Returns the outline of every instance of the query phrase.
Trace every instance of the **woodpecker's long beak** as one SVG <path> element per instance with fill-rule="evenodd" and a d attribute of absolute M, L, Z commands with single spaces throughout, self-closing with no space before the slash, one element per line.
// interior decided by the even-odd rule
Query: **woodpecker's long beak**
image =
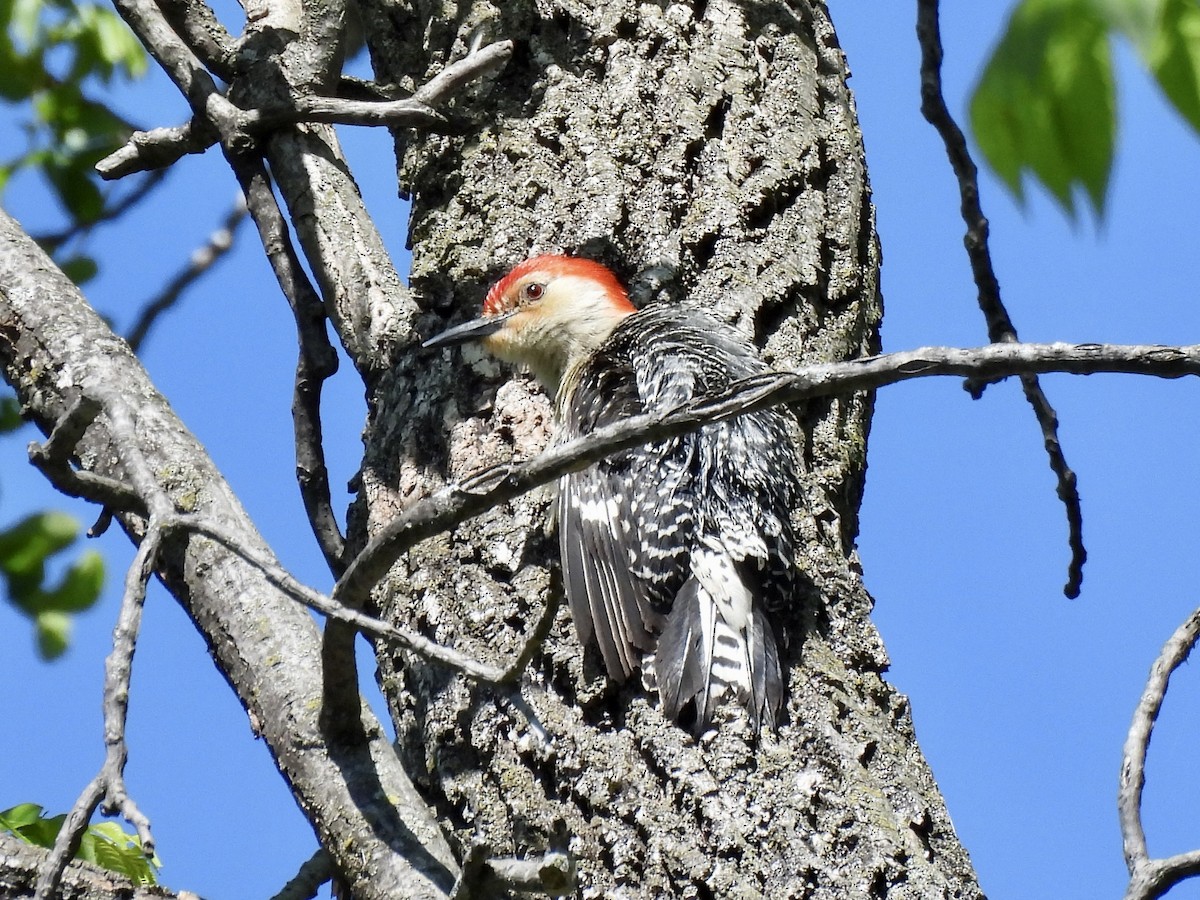
<path fill-rule="evenodd" d="M 515 314 L 516 310 L 495 315 L 478 318 L 453 327 L 424 341 L 421 346 L 425 348 L 453 346 L 480 339 L 499 331 L 507 320 Z"/>

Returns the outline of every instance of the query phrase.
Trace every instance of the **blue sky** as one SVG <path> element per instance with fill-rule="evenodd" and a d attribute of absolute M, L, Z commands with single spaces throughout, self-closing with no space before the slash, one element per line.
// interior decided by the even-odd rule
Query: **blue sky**
<path fill-rule="evenodd" d="M 1121 746 L 1145 676 L 1161 644 L 1197 604 L 1196 514 L 1200 493 L 1194 474 L 1196 384 L 1122 376 L 1052 377 L 1044 384 L 1061 417 L 1064 448 L 1079 477 L 1090 557 L 1080 599 L 1065 600 L 1066 526 L 1036 424 L 1015 384 L 1001 384 L 973 403 L 955 379 L 923 380 L 885 389 L 877 399 L 859 551 L 893 666 L 889 678 L 911 698 L 917 733 L 986 892 L 993 898 L 1089 898 L 1121 895 L 1125 879 L 1114 803 Z M 1071 223 L 1034 188 L 1023 210 L 987 177 L 982 190 L 1004 297 L 1023 339 L 1195 344 L 1200 338 L 1197 174 L 1200 145 L 1121 48 L 1119 149 L 1105 222 Z M 154 824 L 167 884 L 213 898 L 270 896 L 315 849 L 315 839 L 184 614 L 157 586 L 151 593 L 135 666 L 130 715 L 129 787 Z M 237 248 L 153 335 L 144 356 L 152 377 L 211 453 L 282 560 L 313 587 L 330 587 L 293 484 L 289 409 L 294 355 L 291 319 L 250 231 L 242 232 Z M 832 9 L 852 70 L 884 250 L 885 346 L 889 351 L 931 344 L 974 346 L 987 339 L 962 247 L 956 187 L 936 136 L 920 117 L 913 5 L 857 0 Z M 98 542 L 110 565 L 110 585 L 98 609 L 80 618 L 69 656 L 50 666 L 36 660 L 26 622 L 0 605 L 0 651 L 11 677 L 0 704 L 0 807 L 31 800 L 57 812 L 67 809 L 101 763 L 100 678 L 130 545 L 117 533 Z M 106 261 L 87 295 L 121 327 L 214 229 L 237 189 L 222 160 L 213 153 L 181 161 L 164 191 L 121 232 L 97 237 L 90 249 Z M 1145 816 L 1151 852 L 1170 853 L 1200 846 L 1200 784 L 1193 761 L 1200 683 L 1187 665 L 1176 676 L 1151 748 Z M 943 14 L 948 102 L 959 116 L 987 51 L 999 36 L 1007 4 L 947 4 Z M 343 131 L 358 181 L 401 267 L 407 212 L 396 198 L 390 140 L 382 131 Z M 329 386 L 325 417 L 335 493 L 355 471 L 365 406 L 348 366 Z M 92 510 L 55 496 L 24 463 L 27 436 L 0 441 L 0 522 L 50 504 L 90 520 Z M 150 125 L 184 120 L 184 102 L 159 77 L 123 99 L 127 112 Z M 52 226 L 57 213 L 34 181 L 12 190 L 7 207 L 32 230 Z M 0 158 L 16 150 L 11 130 L 0 130 Z M 1200 887 L 1186 884 L 1170 897 L 1200 897 Z"/>

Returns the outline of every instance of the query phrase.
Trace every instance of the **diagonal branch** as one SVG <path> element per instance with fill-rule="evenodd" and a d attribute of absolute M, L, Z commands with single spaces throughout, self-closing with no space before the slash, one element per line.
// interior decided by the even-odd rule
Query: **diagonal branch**
<path fill-rule="evenodd" d="M 208 69 L 226 82 L 232 81 L 236 74 L 237 43 L 218 18 L 206 0 L 158 0 L 158 5 L 171 25 Z"/>
<path fill-rule="evenodd" d="M 959 185 L 961 214 L 967 228 L 964 241 L 978 293 L 978 302 L 987 323 L 989 339 L 993 342 L 1016 342 L 1017 333 L 1002 300 L 988 245 L 989 225 L 981 207 L 977 168 L 971 157 L 965 137 L 949 111 L 942 91 L 941 66 L 943 57 L 937 0 L 918 0 L 917 31 L 922 53 L 921 72 L 922 113 L 941 137 Z M 1059 440 L 1057 415 L 1034 375 L 1022 375 L 1021 380 L 1023 390 L 1039 424 L 1050 465 L 1058 480 L 1057 492 L 1065 507 L 1068 523 L 1071 556 L 1064 593 L 1071 599 L 1079 595 L 1087 553 L 1082 539 L 1082 512 L 1076 476 L 1067 463 Z M 971 378 L 965 386 L 977 400 L 988 382 Z"/>
<path fill-rule="evenodd" d="M 328 742 L 320 730 L 321 672 L 312 662 L 320 656 L 320 636 L 310 615 L 241 558 L 211 540 L 193 536 L 163 542 L 156 573 L 208 639 L 214 660 L 243 703 L 323 845 L 329 847 L 360 900 L 383 900 L 401 896 L 431 900 L 443 899 L 457 876 L 458 866 L 432 812 L 403 769 L 381 724 L 364 703 L 361 712 L 369 743 L 347 751 Z M 16 390 L 27 416 L 48 432 L 80 393 L 104 398 L 106 385 L 118 386 L 138 423 L 132 437 L 120 438 L 99 419 L 85 432 L 74 454 L 81 466 L 106 479 L 133 479 L 127 465 L 132 453 L 143 454 L 157 486 L 176 508 L 185 508 L 227 527 L 239 543 L 269 557 L 269 550 L 203 449 L 178 420 L 129 349 L 86 304 L 77 288 L 60 273 L 15 222 L 0 210 L 0 369 Z M 145 526 L 142 520 L 123 514 L 120 522 L 135 538 Z"/>
<path fill-rule="evenodd" d="M 231 249 L 235 231 L 247 214 L 245 204 L 240 195 L 233 207 L 226 215 L 220 226 L 210 234 L 204 245 L 194 250 L 188 263 L 175 275 L 155 298 L 142 307 L 136 321 L 127 334 L 126 339 L 135 352 L 139 351 L 143 342 L 160 317 L 175 306 L 185 291 L 192 285 Z"/>
<path fill-rule="evenodd" d="M 650 441 L 678 436 L 702 425 L 779 404 L 803 402 L 818 397 L 870 390 L 914 378 L 945 375 L 987 378 L 1050 372 L 1081 374 L 1123 372 L 1170 378 L 1200 374 L 1200 345 L 1181 347 L 1134 345 L 1001 343 L 974 349 L 930 347 L 854 360 L 813 365 L 793 372 L 769 374 L 740 382 L 722 395 L 698 399 L 675 410 L 636 416 L 552 448 L 523 464 L 498 466 L 447 487 L 418 502 L 382 529 L 353 561 L 332 592 L 335 600 L 357 606 L 399 557 L 418 542 L 446 530 L 498 504 L 619 451 Z"/>
<path fill-rule="evenodd" d="M 338 359 L 328 337 L 324 304 L 302 267 L 274 193 L 266 167 L 261 160 L 231 159 L 269 262 L 295 319 L 299 346 L 292 403 L 297 478 L 306 513 L 325 560 L 335 578 L 344 570 L 344 541 L 333 508 L 323 447 L 320 402 L 324 382 L 338 370 Z"/>

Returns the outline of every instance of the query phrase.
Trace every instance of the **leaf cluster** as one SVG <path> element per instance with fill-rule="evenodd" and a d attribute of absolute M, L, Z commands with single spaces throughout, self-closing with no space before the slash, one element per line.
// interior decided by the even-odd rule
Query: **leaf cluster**
<path fill-rule="evenodd" d="M 104 568 L 102 557 L 94 550 L 83 551 L 68 567 L 55 586 L 47 586 L 47 565 L 52 557 L 72 546 L 78 540 L 79 524 L 75 518 L 62 512 L 41 510 L 0 531 L 0 576 L 4 582 L 4 593 L 13 605 L 34 622 L 39 652 L 47 661 L 60 656 L 68 647 L 72 614 L 88 609 L 98 601 L 103 582 Z M 11 398 L 0 398 L 0 432 L 12 431 L 21 424 L 16 400 Z"/>
<path fill-rule="evenodd" d="M 1042 184 L 1070 216 L 1076 216 L 1076 196 L 1081 189 L 1096 214 L 1103 215 L 1117 132 L 1116 83 L 1111 49 L 1115 37 L 1129 41 L 1171 104 L 1195 130 L 1200 131 L 1200 4 L 1193 0 L 1022 0 L 1011 14 L 1005 32 L 984 69 L 970 101 L 971 126 L 984 158 L 1018 199 L 1024 198 L 1023 178 L 1027 172 Z"/>
<path fill-rule="evenodd" d="M 162 865 L 157 856 L 147 858 L 137 835 L 125 832 L 116 822 L 103 822 L 89 826 L 83 835 L 75 858 L 123 875 L 138 885 L 157 884 L 156 871 Z M 67 815 L 45 816 L 43 808 L 37 804 L 25 803 L 0 811 L 0 831 L 5 831 L 30 844 L 48 849 L 52 848 Z"/>
<path fill-rule="evenodd" d="M 110 84 L 116 77 L 137 78 L 147 71 L 147 56 L 139 43 L 113 9 L 73 0 L 0 0 L 0 100 L 16 107 L 19 126 L 25 137 L 25 148 L 15 158 L 0 161 L 0 199 L 13 176 L 26 169 L 43 175 L 68 216 L 73 230 L 86 229 L 108 216 L 108 199 L 93 170 L 95 163 L 124 143 L 134 128 L 104 103 L 87 95 L 90 87 Z M 81 283 L 96 274 L 95 262 L 80 253 L 59 262 L 74 280 Z"/>

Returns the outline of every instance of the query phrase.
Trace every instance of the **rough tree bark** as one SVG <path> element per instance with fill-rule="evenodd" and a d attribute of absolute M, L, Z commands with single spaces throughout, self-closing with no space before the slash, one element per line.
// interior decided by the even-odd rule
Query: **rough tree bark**
<path fill-rule="evenodd" d="M 401 145 L 400 185 L 412 193 L 413 291 L 426 305 L 426 333 L 476 310 L 486 282 L 532 251 L 572 251 L 603 259 L 633 283 L 635 298 L 702 304 L 754 335 L 778 367 L 868 354 L 878 348 L 878 250 L 860 137 L 844 59 L 825 8 L 805 2 L 610 3 L 539 2 L 447 4 L 417 0 L 362 0 L 365 34 L 381 79 L 418 84 L 479 38 L 515 40 L 514 59 L 498 78 L 478 88 L 455 112 L 456 133 Z M 801 409 L 808 503 L 796 512 L 810 594 L 791 625 L 788 721 L 778 735 L 757 741 L 734 721 L 698 746 L 633 685 L 617 691 L 580 652 L 564 610 L 528 675 L 525 694 L 550 738 L 544 744 L 519 713 L 492 694 L 406 655 L 381 655 L 380 672 L 407 766 L 460 849 L 482 839 L 497 854 L 535 854 L 569 834 L 584 896 L 968 897 L 981 895 L 913 734 L 906 701 L 880 677 L 886 663 L 854 552 L 871 398 L 860 396 Z M 361 496 L 351 538 L 361 543 L 416 497 L 487 464 L 528 457 L 546 445 L 548 403 L 527 378 L 512 379 L 468 348 L 461 358 L 412 351 L 368 385 L 370 406 Z M 497 665 L 512 658 L 557 586 L 544 492 L 519 499 L 419 547 L 395 567 L 375 598 L 385 616 Z"/>
<path fill-rule="evenodd" d="M 779 368 L 858 356 L 877 350 L 879 253 L 846 65 L 825 10 L 804 0 L 676 3 L 470 2 L 359 0 L 366 34 L 381 79 L 416 87 L 480 40 L 513 39 L 518 47 L 509 68 L 460 99 L 446 134 L 401 145 L 400 181 L 414 195 L 412 295 L 401 289 L 324 126 L 277 133 L 264 147 L 338 334 L 367 383 L 370 410 L 360 496 L 351 520 L 350 547 L 360 546 L 415 499 L 484 465 L 532 455 L 548 440 L 549 404 L 531 385 L 466 350 L 467 363 L 415 349 L 415 337 L 476 309 L 487 281 L 532 250 L 570 250 L 602 258 L 632 281 L 636 299 L 700 303 L 753 334 Z M 977 897 L 981 893 L 913 736 L 906 701 L 880 678 L 886 662 L 853 554 L 871 400 L 861 396 L 800 409 L 808 503 L 796 512 L 809 591 L 791 619 L 788 719 L 778 734 L 756 739 L 735 717 L 698 746 L 633 685 L 617 690 L 580 651 L 564 611 L 529 670 L 523 690 L 547 737 L 503 696 L 407 654 L 383 653 L 379 673 L 395 719 L 403 773 L 374 720 L 351 692 L 334 731 L 317 713 L 343 678 L 317 678 L 318 638 L 309 618 L 262 571 L 204 538 L 176 534 L 165 543 L 157 571 L 192 615 L 268 743 L 327 850 L 360 898 L 443 896 L 474 843 L 502 856 L 534 856 L 565 841 L 577 860 L 581 894 L 590 897 Z M 122 437 L 99 419 L 76 450 L 83 468 L 120 479 L 141 455 L 176 509 L 210 515 L 256 553 L 267 553 L 230 492 L 124 348 L 6 217 L 0 216 L 0 362 L 33 419 L 49 429 L 80 393 L 105 398 L 120 384 L 138 435 Z M 383 615 L 500 666 L 513 658 L 557 587 L 544 491 L 522 497 L 412 551 L 374 594 Z M 231 93 L 244 103 L 334 83 L 341 4 L 265 4 L 250 17 Z M 160 12 L 154 4 L 122 0 L 122 8 L 143 32 Z M 175 46 L 172 57 L 181 81 L 194 82 L 194 62 Z M 136 541 L 145 522 L 133 513 L 123 523 Z"/>

